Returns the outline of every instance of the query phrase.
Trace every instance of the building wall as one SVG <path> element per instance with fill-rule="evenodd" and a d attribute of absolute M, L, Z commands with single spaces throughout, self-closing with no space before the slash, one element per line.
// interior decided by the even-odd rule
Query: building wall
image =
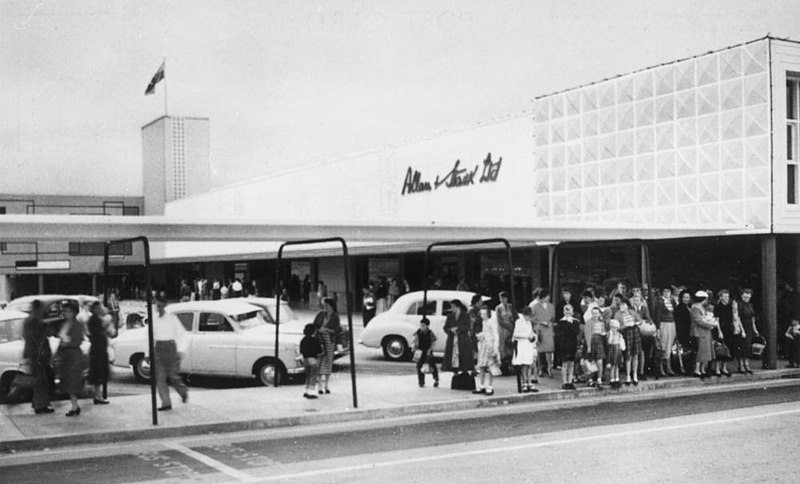
<path fill-rule="evenodd" d="M 26 242 L 4 243 L 0 233 L 0 299 L 7 299 L 15 290 L 17 278 L 29 278 L 44 274 L 50 276 L 95 273 L 101 273 L 103 269 L 103 245 L 95 243 L 87 244 L 81 242 L 78 237 L 72 241 L 39 241 L 33 240 Z M 97 215 L 136 216 L 141 215 L 144 209 L 144 199 L 140 197 L 85 196 L 11 195 L 0 195 L 0 213 L 11 214 L 52 215 Z M 50 263 L 68 264 L 67 268 L 50 270 L 39 267 L 22 268 L 17 265 L 22 261 L 29 263 Z M 129 258 L 142 260 L 142 248 L 135 244 L 131 248 Z"/>
<path fill-rule="evenodd" d="M 731 223 L 758 229 L 770 229 L 770 133 L 769 38 L 648 69 L 536 99 L 534 103 L 535 171 L 536 214 L 544 220 L 577 221 L 593 220 L 677 223 Z"/>
<path fill-rule="evenodd" d="M 778 233 L 797 233 L 800 229 L 800 204 L 788 204 L 787 199 L 787 134 L 786 130 L 787 110 L 786 87 L 787 75 L 792 75 L 795 79 L 800 78 L 800 43 L 773 40 L 771 45 L 773 98 L 772 123 L 774 127 L 773 132 L 773 145 L 774 159 L 773 182 L 774 230 Z"/>
<path fill-rule="evenodd" d="M 536 215 L 533 211 L 530 124 L 529 115 L 522 116 L 458 132 L 445 134 L 432 139 L 330 162 L 311 169 L 292 171 L 248 183 L 231 186 L 202 195 L 167 203 L 166 212 L 169 216 L 227 218 L 254 218 L 278 220 L 337 221 L 374 221 L 378 220 L 428 223 L 443 222 L 530 223 Z M 453 170 L 457 160 L 463 175 L 476 171 L 471 184 L 447 187 L 447 174 Z"/>
<path fill-rule="evenodd" d="M 208 118 L 172 117 L 162 117 L 146 125 L 142 129 L 143 171 L 143 191 L 146 202 L 145 210 L 147 215 L 162 215 L 166 203 L 189 196 L 208 192 L 210 188 L 210 127 Z"/>

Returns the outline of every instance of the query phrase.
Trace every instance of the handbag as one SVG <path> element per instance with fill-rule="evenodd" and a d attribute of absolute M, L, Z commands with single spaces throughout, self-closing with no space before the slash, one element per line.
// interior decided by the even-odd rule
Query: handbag
<path fill-rule="evenodd" d="M 496 365 L 491 365 L 489 368 L 491 375 L 497 377 L 497 376 L 501 376 L 503 372 L 500 366 L 495 364 Z"/>
<path fill-rule="evenodd" d="M 422 350 L 418 349 L 414 351 L 413 356 L 413 362 L 417 363 L 418 362 L 421 360 L 422 356 Z"/>
<path fill-rule="evenodd" d="M 591 374 L 597 372 L 598 372 L 598 368 L 596 362 L 595 362 L 591 360 L 584 359 L 580 362 L 582 370 L 587 374 Z"/>
<path fill-rule="evenodd" d="M 713 344 L 715 359 L 726 361 L 732 359 L 730 351 L 726 344 L 722 341 L 716 339 Z"/>
<path fill-rule="evenodd" d="M 429 374 L 431 373 L 431 369 L 429 364 L 428 363 L 424 363 L 421 368 L 421 372 L 424 374 Z"/>

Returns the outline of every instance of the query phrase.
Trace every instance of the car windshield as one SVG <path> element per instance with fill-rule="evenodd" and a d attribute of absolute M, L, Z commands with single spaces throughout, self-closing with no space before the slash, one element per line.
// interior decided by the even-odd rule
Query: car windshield
<path fill-rule="evenodd" d="M 252 312 L 230 315 L 229 317 L 239 325 L 242 330 L 249 329 L 257 326 L 267 324 L 260 313 L 262 311 L 252 311 Z"/>

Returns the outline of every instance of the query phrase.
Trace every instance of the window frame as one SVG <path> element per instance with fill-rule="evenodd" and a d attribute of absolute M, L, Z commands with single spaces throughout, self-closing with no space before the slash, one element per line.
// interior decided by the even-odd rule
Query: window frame
<path fill-rule="evenodd" d="M 796 205 L 800 204 L 800 124 L 800 75 L 792 73 L 787 73 L 786 82 L 786 111 L 785 115 L 786 123 L 786 186 L 787 194 L 786 203 L 789 205 Z M 793 113 L 793 117 L 789 116 Z"/>

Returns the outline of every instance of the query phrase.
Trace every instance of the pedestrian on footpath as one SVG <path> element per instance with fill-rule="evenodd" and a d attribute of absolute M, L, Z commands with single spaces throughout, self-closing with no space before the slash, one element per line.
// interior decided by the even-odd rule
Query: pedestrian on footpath
<path fill-rule="evenodd" d="M 77 317 L 79 310 L 78 303 L 73 300 L 66 300 L 62 306 L 62 313 L 65 319 L 59 334 L 60 342 L 59 351 L 61 358 L 60 380 L 63 392 L 69 394 L 72 407 L 67 413 L 67 417 L 79 416 L 81 412 L 78 402 L 78 395 L 83 389 L 84 384 L 82 370 L 83 353 L 80 347 L 84 339 L 85 333 L 83 324 Z"/>
<path fill-rule="evenodd" d="M 88 380 L 89 384 L 93 386 L 94 394 L 93 404 L 107 404 L 110 402 L 103 398 L 101 387 L 108 382 L 110 374 L 108 348 L 108 334 L 110 322 L 110 318 L 106 315 L 103 306 L 99 301 L 94 301 L 90 306 L 91 315 L 87 324 L 90 342 L 91 344 L 89 352 L 89 371 Z"/>
<path fill-rule="evenodd" d="M 498 328 L 498 322 L 496 318 L 492 318 L 491 311 L 487 305 L 483 304 L 479 311 L 482 321 L 481 328 L 481 332 L 476 335 L 478 348 L 477 366 L 479 374 L 479 380 L 473 393 L 489 395 L 494 395 L 493 384 L 494 377 L 501 375 L 500 362 L 501 364 L 500 356 Z M 488 377 L 488 384 L 486 381 Z"/>
<path fill-rule="evenodd" d="M 515 327 L 512 337 L 515 344 L 514 355 L 512 361 L 513 365 L 521 367 L 522 392 L 526 393 L 539 391 L 533 386 L 531 368 L 537 357 L 537 335 L 534 331 L 533 326 L 533 310 L 529 307 L 524 307 L 522 313 L 523 317 L 518 319 L 515 323 Z"/>
<path fill-rule="evenodd" d="M 320 362 L 319 371 L 318 394 L 330 394 L 329 383 L 336 346 L 336 336 L 341 330 L 339 317 L 336 310 L 336 303 L 334 299 L 326 297 L 322 299 L 323 310 L 316 315 L 313 323 L 317 332 L 321 337 L 321 342 L 324 352 Z"/>
<path fill-rule="evenodd" d="M 787 329 L 785 336 L 787 338 L 789 351 L 789 368 L 796 368 L 800 367 L 800 322 L 796 319 L 792 319 L 790 325 Z"/>
<path fill-rule="evenodd" d="M 303 359 L 306 377 L 306 382 L 305 391 L 302 397 L 310 399 L 316 399 L 318 398 L 314 393 L 318 377 L 319 361 L 322 357 L 324 353 L 324 349 L 319 342 L 314 324 L 311 323 L 304 326 L 304 336 L 301 341 L 299 349 Z"/>
<path fill-rule="evenodd" d="M 560 353 L 560 359 L 562 363 L 562 389 L 567 390 L 575 390 L 574 382 L 573 384 L 575 359 L 579 349 L 584 347 L 583 340 L 583 331 L 579 320 L 573 316 L 573 308 L 572 304 L 567 304 L 562 307 L 563 316 L 555 327 L 555 338 L 556 346 Z"/>
<path fill-rule="evenodd" d="M 619 377 L 619 368 L 622 363 L 623 357 L 623 353 L 626 348 L 626 342 L 620 330 L 620 323 L 617 319 L 612 319 L 609 324 L 609 332 L 607 336 L 608 340 L 608 349 L 607 366 L 609 369 L 609 375 L 610 385 L 615 388 L 619 388 L 621 385 Z"/>
<path fill-rule="evenodd" d="M 32 406 L 36 414 L 54 413 L 54 409 L 50 405 L 50 383 L 52 371 L 50 364 L 52 357 L 51 349 L 47 335 L 47 327 L 43 321 L 44 311 L 44 306 L 40 300 L 33 300 L 30 314 L 23 323 L 23 333 L 25 344 L 23 352 L 23 358 L 28 359 L 31 365 L 31 373 L 34 379 Z"/>
<path fill-rule="evenodd" d="M 153 324 L 153 333 L 155 344 L 155 357 L 154 368 L 158 394 L 162 404 L 157 410 L 162 411 L 167 411 L 172 409 L 169 387 L 168 385 L 172 385 L 181 397 L 184 404 L 188 401 L 188 390 L 179 375 L 182 356 L 185 352 L 188 341 L 186 330 L 175 315 L 169 314 L 165 311 L 166 301 L 160 298 L 156 303 L 157 315 Z"/>
<path fill-rule="evenodd" d="M 429 328 L 430 321 L 424 316 L 420 322 L 419 328 L 414 332 L 413 347 L 415 353 L 419 352 L 416 367 L 419 387 L 424 387 L 425 383 L 425 373 L 422 367 L 427 364 L 434 380 L 433 387 L 439 387 L 439 380 L 438 371 L 432 353 L 433 344 L 436 342 L 437 338 Z"/>

